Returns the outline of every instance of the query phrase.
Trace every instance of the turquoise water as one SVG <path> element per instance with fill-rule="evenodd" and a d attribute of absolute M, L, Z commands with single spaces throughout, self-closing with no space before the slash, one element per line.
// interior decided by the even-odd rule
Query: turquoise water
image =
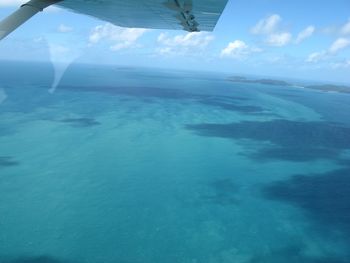
<path fill-rule="evenodd" d="M 298 88 L 236 83 L 228 82 L 227 75 L 202 72 L 190 72 L 82 65 L 71 65 L 53 95 L 48 92 L 54 75 L 51 65 L 41 64 L 3 62 L 0 77 L 0 262 L 9 263 L 203 263 L 272 263 L 276 262 L 297 263 L 350 263 L 350 99 L 349 95 L 320 92 Z"/>

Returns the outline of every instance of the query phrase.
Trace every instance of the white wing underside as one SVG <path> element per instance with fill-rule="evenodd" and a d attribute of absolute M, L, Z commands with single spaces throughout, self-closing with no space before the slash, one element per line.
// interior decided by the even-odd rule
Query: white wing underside
<path fill-rule="evenodd" d="M 89 15 L 122 27 L 144 28 L 165 29 L 170 29 L 192 31 L 212 31 L 214 28 L 228 0 L 65 0 L 56 4 L 57 5 L 71 10 L 78 13 Z"/>

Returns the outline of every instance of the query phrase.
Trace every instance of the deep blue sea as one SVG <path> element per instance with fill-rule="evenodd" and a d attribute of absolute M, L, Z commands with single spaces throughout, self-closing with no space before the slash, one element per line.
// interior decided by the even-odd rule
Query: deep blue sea
<path fill-rule="evenodd" d="M 0 62 L 0 263 L 350 263 L 350 95 L 315 91 L 298 87 L 273 86 L 250 83 L 235 83 L 228 80 L 229 74 L 73 64 L 66 71 L 54 92 L 49 92 L 55 74 L 51 64 L 38 63 Z"/>

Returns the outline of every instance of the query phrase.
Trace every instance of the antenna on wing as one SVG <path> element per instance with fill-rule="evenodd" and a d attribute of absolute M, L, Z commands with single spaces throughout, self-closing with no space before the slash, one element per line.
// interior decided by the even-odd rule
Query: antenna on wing
<path fill-rule="evenodd" d="M 183 6 L 183 10 L 188 13 L 191 12 L 192 12 L 193 4 L 192 5 L 192 0 L 185 0 Z"/>
<path fill-rule="evenodd" d="M 41 11 L 45 8 L 51 5 L 59 2 L 63 0 L 31 0 L 25 4 L 22 5 L 19 9 L 9 16 L 0 22 L 0 40 L 1 40 L 36 14 Z"/>
<path fill-rule="evenodd" d="M 168 0 L 164 5 L 170 9 L 176 11 L 177 13 L 176 15 L 175 13 L 176 20 L 177 19 L 186 31 L 193 32 L 198 32 L 199 30 L 198 28 L 199 24 L 195 19 L 195 17 L 192 12 L 193 8 L 193 5 L 192 0 L 182 0 L 184 1 L 176 0 Z"/>

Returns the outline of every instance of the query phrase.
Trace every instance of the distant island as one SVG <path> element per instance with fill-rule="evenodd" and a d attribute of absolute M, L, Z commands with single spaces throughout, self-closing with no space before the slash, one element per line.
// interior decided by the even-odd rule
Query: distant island
<path fill-rule="evenodd" d="M 286 86 L 291 86 L 293 85 L 285 81 L 280 80 L 268 79 L 250 79 L 243 77 L 239 76 L 235 76 L 233 77 L 229 77 L 229 79 L 228 80 L 232 82 L 247 83 L 257 83 L 267 85 Z"/>
<path fill-rule="evenodd" d="M 268 79 L 249 79 L 245 77 L 239 76 L 233 76 L 228 78 L 229 81 L 239 83 L 256 83 L 266 85 L 282 86 L 297 87 L 302 87 L 299 85 L 292 84 L 282 80 Z M 332 92 L 345 93 L 350 94 L 350 86 L 340 85 L 327 84 L 324 84 L 320 85 L 311 85 L 303 86 L 303 88 L 316 90 L 326 92 Z"/>
<path fill-rule="evenodd" d="M 350 86 L 334 85 L 330 84 L 328 84 L 323 85 L 314 85 L 304 87 L 307 88 L 321 91 L 330 92 L 348 93 L 350 94 Z"/>

